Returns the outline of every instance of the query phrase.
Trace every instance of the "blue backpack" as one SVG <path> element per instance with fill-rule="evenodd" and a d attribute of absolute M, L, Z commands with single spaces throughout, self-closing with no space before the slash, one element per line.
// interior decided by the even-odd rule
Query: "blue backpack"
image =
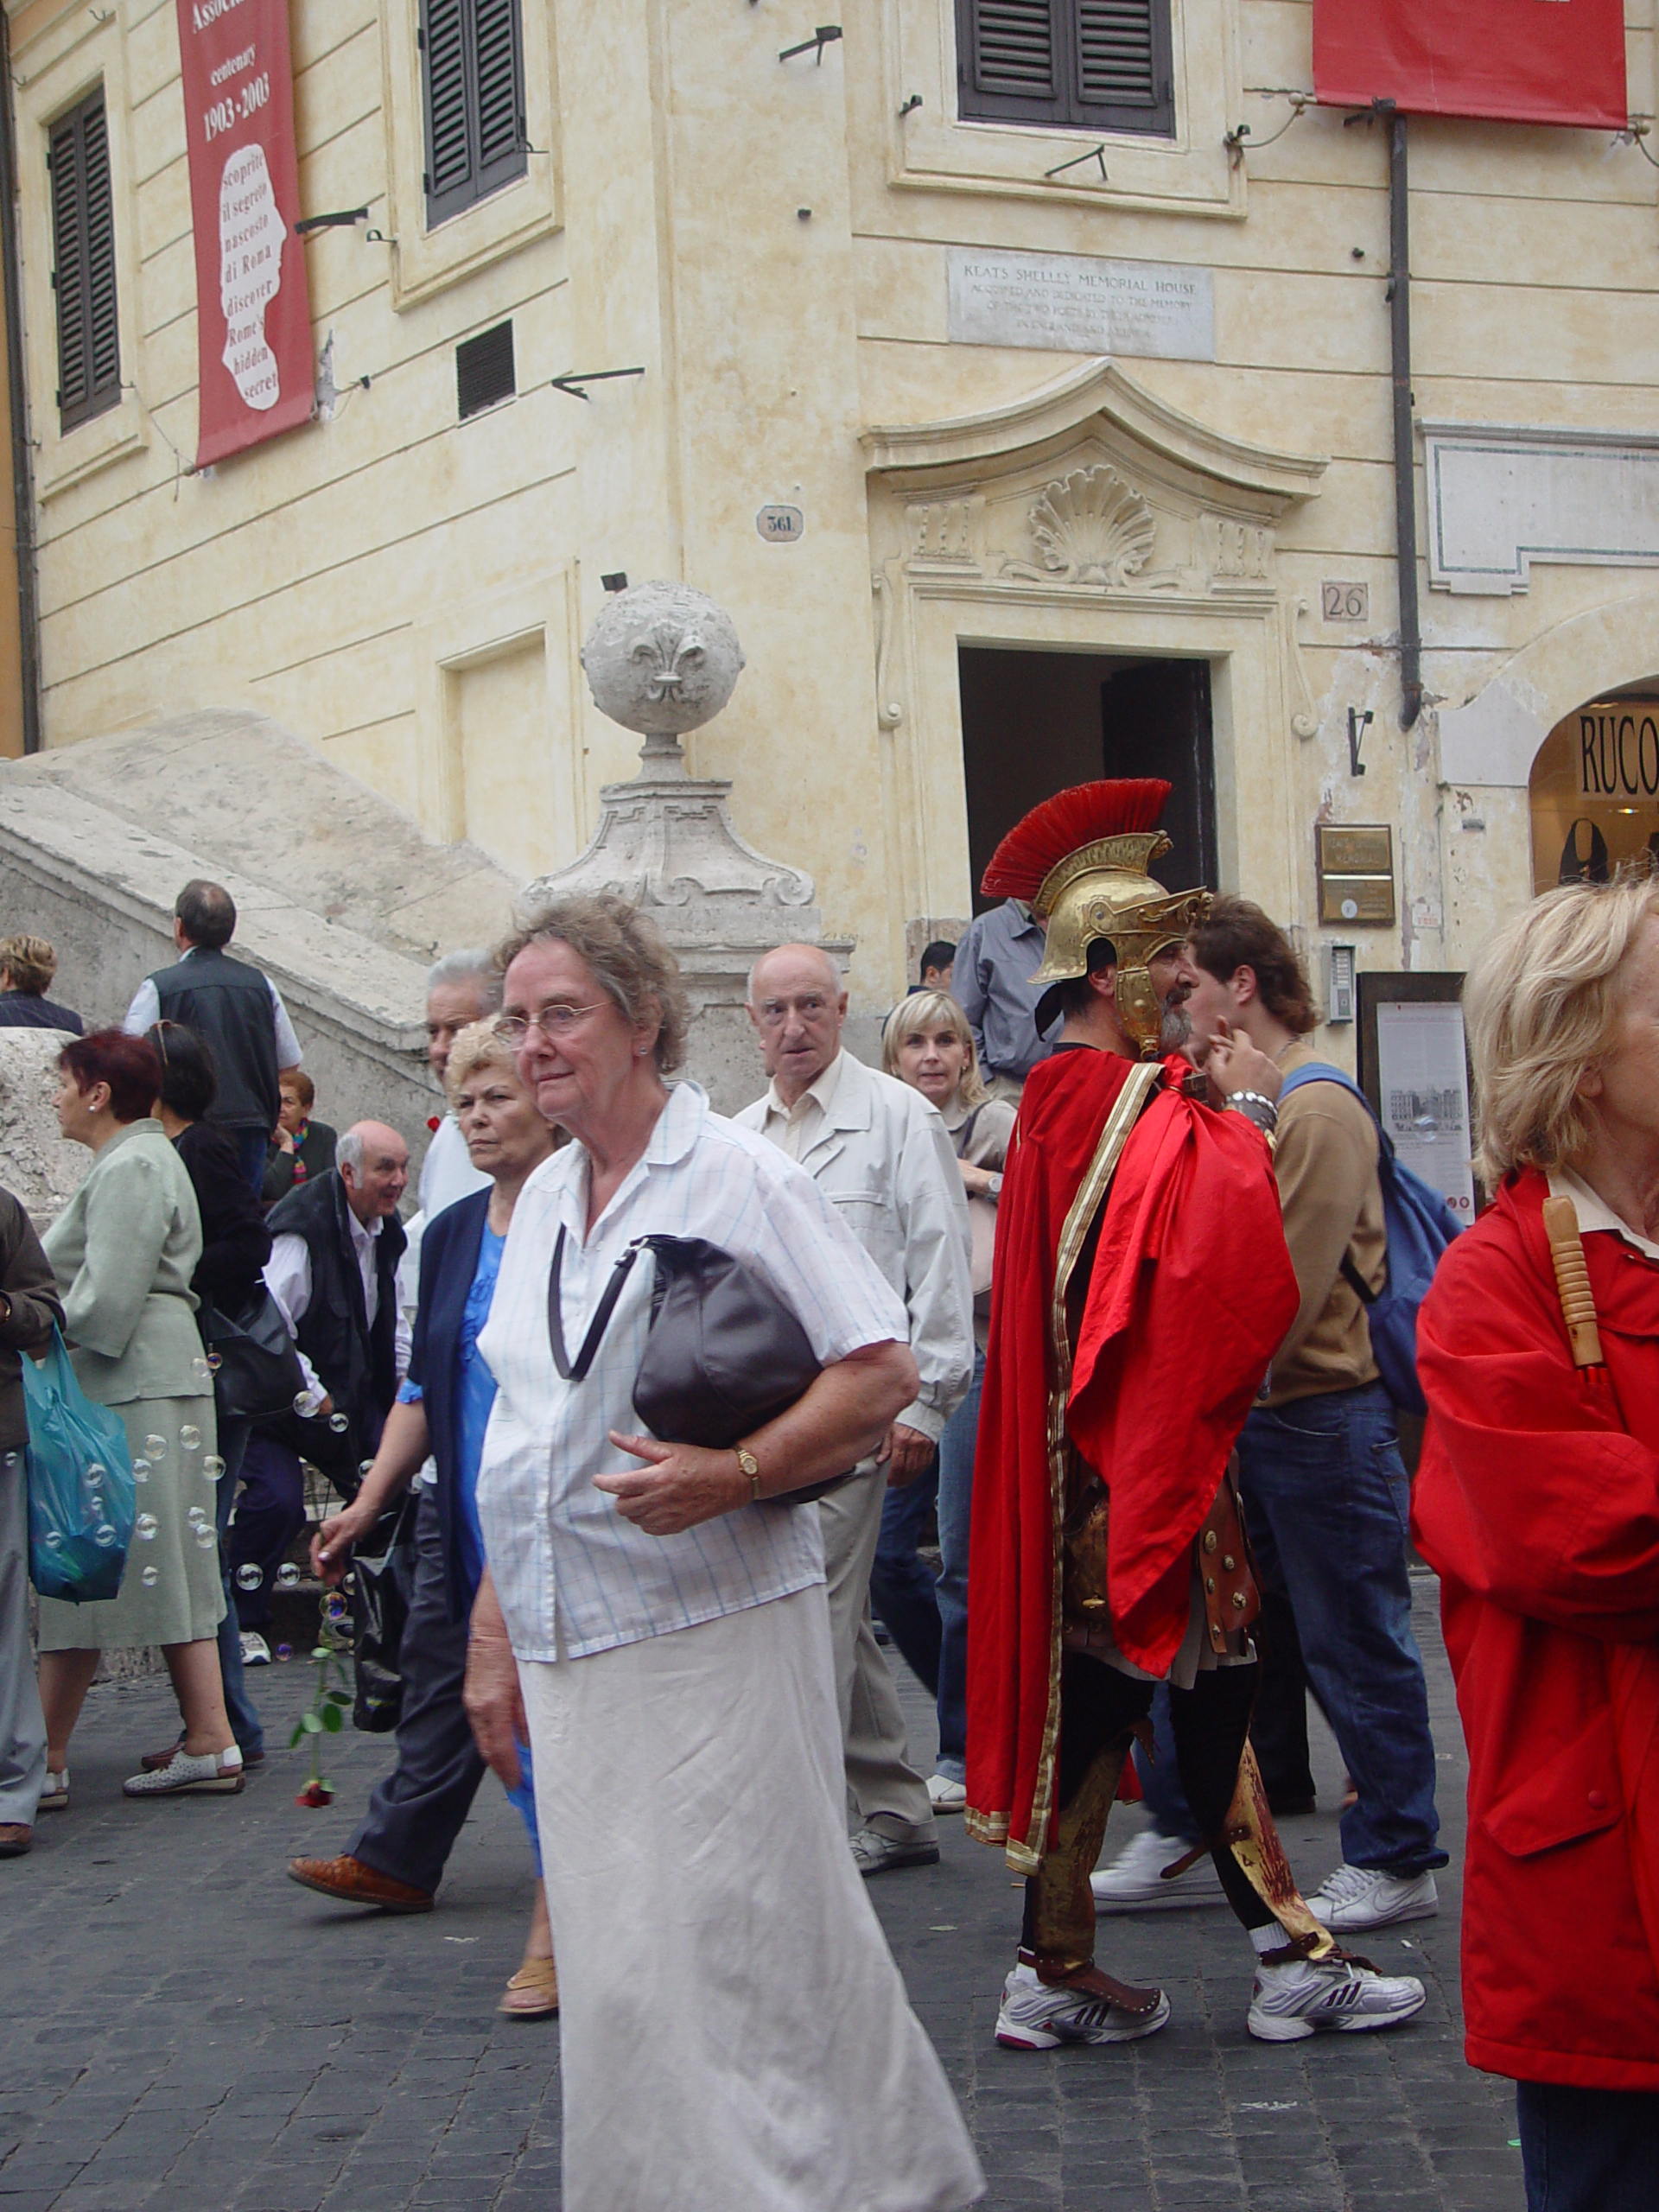
<path fill-rule="evenodd" d="M 1387 1274 L 1381 1291 L 1370 1291 L 1349 1253 L 1344 1252 L 1340 1272 L 1365 1306 L 1373 1353 L 1385 1389 L 1398 1408 L 1422 1414 L 1427 1408 L 1416 1374 L 1416 1325 L 1418 1311 L 1432 1281 L 1440 1257 L 1462 1228 L 1444 1198 L 1396 1159 L 1391 1141 L 1358 1085 L 1332 1064 L 1313 1062 L 1286 1076 L 1280 1091 L 1280 1104 L 1299 1086 L 1315 1080 L 1336 1083 L 1364 1103 L 1376 1128 L 1379 1144 L 1378 1170 L 1386 1232 Z"/>

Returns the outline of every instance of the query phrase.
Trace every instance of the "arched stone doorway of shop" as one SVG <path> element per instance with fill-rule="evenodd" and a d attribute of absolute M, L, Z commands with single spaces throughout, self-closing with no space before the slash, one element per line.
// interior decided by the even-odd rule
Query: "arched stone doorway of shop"
<path fill-rule="evenodd" d="M 1532 760 L 1528 785 L 1534 891 L 1540 893 L 1564 882 L 1604 881 L 1622 867 L 1659 864 L 1659 674 L 1587 700 L 1554 725 Z"/>

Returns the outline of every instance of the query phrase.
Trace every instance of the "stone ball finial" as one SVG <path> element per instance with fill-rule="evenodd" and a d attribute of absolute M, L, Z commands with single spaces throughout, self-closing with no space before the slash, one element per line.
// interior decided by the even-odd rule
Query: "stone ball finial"
<path fill-rule="evenodd" d="M 708 723 L 726 705 L 746 663 L 734 625 L 721 607 L 708 594 L 682 583 L 653 580 L 609 596 L 590 628 L 581 658 L 594 703 L 609 719 L 650 739 L 671 739 Z"/>

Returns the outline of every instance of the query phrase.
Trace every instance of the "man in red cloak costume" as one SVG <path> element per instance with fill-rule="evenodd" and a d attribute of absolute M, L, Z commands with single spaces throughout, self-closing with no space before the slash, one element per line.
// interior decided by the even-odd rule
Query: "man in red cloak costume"
<path fill-rule="evenodd" d="M 1258 1605 L 1228 1468 L 1236 1437 L 1299 1302 L 1271 1167 L 1278 1071 L 1242 1036 L 1220 1039 L 1208 1059 L 1209 1105 L 1185 1060 L 1157 1056 L 1167 1017 L 1179 1028 L 1179 949 L 1205 911 L 1204 892 L 1169 895 L 1147 872 L 1170 843 L 1154 827 L 1171 786 L 1153 779 L 1087 784 L 1046 801 L 1007 835 L 985 872 L 985 895 L 1026 899 L 1046 930 L 1039 1029 L 1065 1017 L 1057 1050 L 1027 1079 L 1001 1198 L 989 1346 L 976 1459 L 970 1554 L 967 1825 L 1027 1878 L 1022 1943 L 1004 1988 L 996 2039 L 1013 2049 L 1131 2040 L 1156 2031 L 1170 2014 L 1163 1991 L 1122 1985 L 1096 1967 L 1090 1880 L 1127 1754 L 1159 1681 L 1169 1679 L 1180 1777 L 1227 1894 L 1258 1955 L 1249 2029 L 1268 2041 L 1393 2025 L 1422 2006 L 1420 1982 L 1384 1978 L 1338 1949 L 1300 1897 L 1268 1813 L 1246 1737 L 1257 1670 L 1247 1630 Z"/>

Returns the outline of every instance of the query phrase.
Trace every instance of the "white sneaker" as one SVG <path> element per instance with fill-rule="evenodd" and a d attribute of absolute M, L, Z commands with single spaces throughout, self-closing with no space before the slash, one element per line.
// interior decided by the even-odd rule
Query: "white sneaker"
<path fill-rule="evenodd" d="M 1185 1872 L 1170 1881 L 1162 1878 L 1163 1869 L 1182 1859 L 1189 1847 L 1153 1827 L 1137 1834 L 1112 1863 L 1091 1874 L 1090 1885 L 1097 1911 L 1122 1912 L 1225 1904 L 1225 1895 L 1212 1859 L 1206 1851 Z"/>
<path fill-rule="evenodd" d="M 1319 1961 L 1299 1957 L 1281 1965 L 1258 1962 L 1247 2023 L 1250 2035 L 1276 2044 L 1302 2039 L 1320 2031 L 1360 2032 L 1392 2027 L 1413 2017 L 1427 2001 L 1423 1984 L 1413 1977 L 1389 1978 L 1339 1952 Z"/>
<path fill-rule="evenodd" d="M 930 1800 L 936 1815 L 959 1814 L 965 1811 L 966 1802 L 965 1785 L 936 1771 L 929 1779 L 926 1785 Z"/>
<path fill-rule="evenodd" d="M 244 1764 L 240 1749 L 234 1745 L 219 1753 L 190 1756 L 181 1745 L 168 1765 L 158 1770 L 143 1770 L 123 1783 L 124 1795 L 131 1797 L 186 1794 L 237 1794 L 245 1788 Z"/>
<path fill-rule="evenodd" d="M 240 1631 L 239 1639 L 240 1655 L 244 1667 L 269 1666 L 271 1662 L 270 1649 L 264 1638 L 257 1631 Z"/>
<path fill-rule="evenodd" d="M 1078 1983 L 1054 1986 L 1042 1983 L 1030 1967 L 1020 1965 L 1006 1977 L 995 2030 L 996 2044 L 1008 2049 L 1046 2050 L 1063 2043 L 1109 2044 L 1141 2039 L 1164 2027 L 1170 2016 L 1169 1999 L 1160 1989 L 1136 1993 L 1149 2002 L 1136 2010 L 1120 2004 L 1103 1978 L 1092 1974 Z"/>
<path fill-rule="evenodd" d="M 1344 1863 L 1334 1871 L 1306 1901 L 1315 1917 L 1333 1934 L 1341 1935 L 1383 1927 L 1396 1923 L 1433 1916 L 1438 1913 L 1438 1892 L 1433 1873 L 1427 1871 L 1413 1875 L 1395 1875 L 1385 1870 L 1357 1867 Z"/>

